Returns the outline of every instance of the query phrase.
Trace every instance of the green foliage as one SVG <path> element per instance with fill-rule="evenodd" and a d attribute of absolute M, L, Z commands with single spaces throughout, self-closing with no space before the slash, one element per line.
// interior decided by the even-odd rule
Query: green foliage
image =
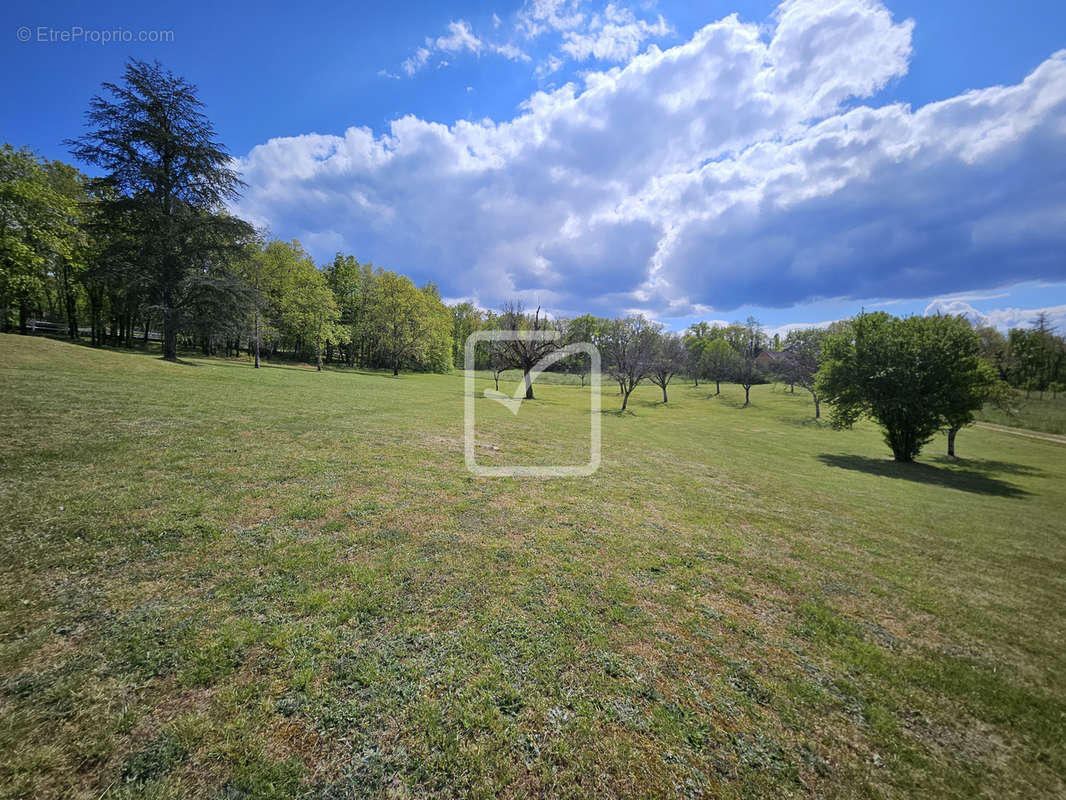
<path fill-rule="evenodd" d="M 370 324 L 377 337 L 377 342 L 384 364 L 392 369 L 394 375 L 407 366 L 417 366 L 427 370 L 440 372 L 450 370 L 453 356 L 451 334 L 453 320 L 450 313 L 441 301 L 434 286 L 419 290 L 408 277 L 389 271 L 385 271 L 376 277 L 374 291 L 369 311 Z"/>
<path fill-rule="evenodd" d="M 737 359 L 736 353 L 726 340 L 721 338 L 710 340 L 701 354 L 701 363 L 704 375 L 717 384 L 728 379 L 735 370 Z"/>
<path fill-rule="evenodd" d="M 988 397 L 995 373 L 980 358 L 980 340 L 964 318 L 940 316 L 896 318 L 882 312 L 859 315 L 846 330 L 826 337 L 822 352 L 823 362 L 816 379 L 816 390 L 834 405 L 831 418 L 834 427 L 850 427 L 862 416 L 868 416 L 880 424 L 896 461 L 911 461 L 941 428 L 956 428 L 969 422 Z"/>
<path fill-rule="evenodd" d="M 1000 374 L 1014 386 L 1025 389 L 1027 393 L 1048 391 L 1052 384 L 1066 382 L 1066 339 L 1056 334 L 1045 314 L 1040 313 L 1031 323 L 1029 328 L 1015 328 L 1010 331 L 1005 341 L 1001 342 L 992 338 L 985 355 L 997 368 Z"/>
<path fill-rule="evenodd" d="M 455 367 L 462 368 L 465 360 L 465 344 L 469 336 L 476 331 L 482 328 L 485 322 L 485 314 L 471 303 L 464 301 L 450 307 L 453 325 L 452 330 L 452 362 Z"/>
<path fill-rule="evenodd" d="M 340 316 L 334 294 L 330 289 L 325 276 L 296 241 L 287 246 L 288 254 L 283 257 L 288 266 L 285 272 L 278 304 L 281 324 L 287 334 L 310 349 L 314 356 L 318 370 L 322 367 L 323 351 L 328 340 L 335 341 L 345 334 L 338 322 Z M 279 245 L 274 250 L 282 250 Z"/>
<path fill-rule="evenodd" d="M 16 150 L 6 143 L 0 151 L 0 316 L 0 328 L 7 328 L 9 307 L 18 307 L 20 326 L 24 327 L 28 307 L 41 299 L 49 284 L 49 275 L 54 270 L 62 268 L 66 276 L 79 251 L 79 202 L 81 194 L 80 175 L 72 168 L 39 160 L 27 149 Z"/>
<path fill-rule="evenodd" d="M 565 334 L 565 340 L 567 344 L 596 343 L 602 335 L 609 321 L 590 314 L 584 314 L 564 322 Z M 586 353 L 577 353 L 564 360 L 561 365 L 563 370 L 581 376 L 582 384 L 591 367 L 591 356 Z"/>
<path fill-rule="evenodd" d="M 99 227 L 105 229 L 98 235 L 123 248 L 110 256 L 134 261 L 143 273 L 152 302 L 161 309 L 164 323 L 164 359 L 176 359 L 177 334 L 184 313 L 194 304 L 203 286 L 190 286 L 188 278 L 217 270 L 219 264 L 235 257 L 253 233 L 250 225 L 223 212 L 225 202 L 235 197 L 241 184 L 229 154 L 215 140 L 215 134 L 192 85 L 159 65 L 130 59 L 121 85 L 103 83 L 104 94 L 92 98 L 87 116 L 89 131 L 70 143 L 76 158 L 99 167 L 106 175 L 96 183 L 101 187 Z"/>
<path fill-rule="evenodd" d="M 338 345 L 342 348 L 344 360 L 349 366 L 366 366 L 372 353 L 372 344 L 376 335 L 372 325 L 371 312 L 376 281 L 382 271 L 369 264 L 361 264 L 354 256 L 337 253 L 333 263 L 326 269 L 327 281 L 334 294 L 340 315 L 339 323 L 347 329 L 347 333 L 338 337 Z"/>

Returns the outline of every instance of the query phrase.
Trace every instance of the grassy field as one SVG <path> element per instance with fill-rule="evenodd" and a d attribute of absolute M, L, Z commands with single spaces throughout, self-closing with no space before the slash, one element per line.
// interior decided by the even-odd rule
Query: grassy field
<path fill-rule="evenodd" d="M 612 388 L 604 386 L 603 467 L 590 479 L 475 479 L 462 466 L 463 378 L 328 371 L 195 359 L 177 366 L 150 357 L 0 335 L 0 793 L 6 797 L 784 797 L 1056 797 L 1066 791 L 1066 446 L 976 428 L 959 434 L 960 461 L 948 462 L 939 439 L 915 465 L 896 465 L 871 425 L 840 433 L 814 421 L 808 396 L 762 385 L 741 409 L 742 389 L 675 386 L 666 407 L 656 386 L 640 387 L 623 416 Z M 545 384 L 516 417 L 491 399 L 477 398 L 479 458 L 498 464 L 580 458 L 588 443 L 588 390 Z"/>
<path fill-rule="evenodd" d="M 1066 393 L 1061 393 L 1056 396 L 1047 391 L 1042 398 L 1037 392 L 1031 392 L 1028 399 L 1024 391 L 1015 391 L 1010 410 L 1006 411 L 990 404 L 977 416 L 979 420 L 1001 425 L 1024 428 L 1054 434 L 1066 434 Z"/>

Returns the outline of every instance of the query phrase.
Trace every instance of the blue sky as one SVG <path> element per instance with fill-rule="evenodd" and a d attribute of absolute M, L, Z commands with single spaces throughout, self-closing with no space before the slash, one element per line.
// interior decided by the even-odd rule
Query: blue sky
<path fill-rule="evenodd" d="M 753 314 L 772 327 L 841 318 L 863 306 L 907 313 L 961 310 L 1002 326 L 1026 322 L 1034 308 L 1049 308 L 1066 329 L 1066 54 L 1066 4 L 798 0 L 794 2 L 612 3 L 538 0 L 524 3 L 252 4 L 6 4 L 1 11 L 4 139 L 49 157 L 69 159 L 61 140 L 80 131 L 86 102 L 104 80 L 117 80 L 127 57 L 155 58 L 198 85 L 222 141 L 240 161 L 249 188 L 236 209 L 281 238 L 299 238 L 322 263 L 338 248 L 420 280 L 436 279 L 445 295 L 495 306 L 513 296 L 563 313 L 644 311 L 677 327 L 694 318 L 731 320 Z M 167 30 L 161 43 L 49 41 L 81 28 L 81 39 Z"/>

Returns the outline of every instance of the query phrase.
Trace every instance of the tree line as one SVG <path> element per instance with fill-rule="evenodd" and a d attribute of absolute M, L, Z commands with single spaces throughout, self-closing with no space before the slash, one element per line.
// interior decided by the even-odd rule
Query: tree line
<path fill-rule="evenodd" d="M 623 412 L 634 389 L 645 380 L 661 388 L 663 404 L 669 402 L 668 388 L 675 377 L 686 376 L 697 386 L 701 380 L 715 384 L 714 396 L 720 394 L 722 382 L 733 382 L 745 390 L 744 407 L 750 405 L 750 387 L 771 381 L 802 387 L 811 394 L 815 418 L 820 418 L 822 401 L 832 404 L 831 425 L 846 429 L 865 416 L 879 424 L 896 461 L 911 462 L 939 431 L 947 434 L 947 455 L 955 456 L 956 436 L 988 402 L 1009 410 L 1016 390 L 1061 392 L 1066 341 L 1054 332 L 1045 315 L 1039 314 L 1028 329 L 1013 329 L 1006 338 L 990 327 L 975 327 L 963 316 L 915 316 L 900 318 L 881 312 L 867 313 L 823 327 L 805 327 L 770 337 L 755 318 L 725 326 L 697 321 L 682 334 L 672 333 L 639 314 L 611 320 L 586 314 L 572 319 L 548 320 L 538 310 L 529 315 L 513 302 L 500 314 L 482 311 L 467 303 L 453 306 L 453 340 L 457 344 L 478 329 L 511 330 L 511 341 L 486 341 L 475 357 L 475 368 L 490 370 L 497 382 L 505 369 L 522 370 L 527 400 L 535 395 L 528 373 L 539 360 L 570 343 L 593 342 L 601 352 L 603 373 L 617 384 Z M 551 368 L 585 376 L 590 368 L 588 355 L 578 354 L 559 359 Z"/>
<path fill-rule="evenodd" d="M 0 328 L 26 330 L 32 319 L 59 320 L 70 339 L 88 338 L 93 345 L 136 346 L 158 336 L 164 359 L 177 360 L 179 345 L 209 354 L 246 355 L 259 367 L 263 359 L 285 357 L 357 367 L 446 372 L 463 364 L 466 338 L 477 329 L 512 330 L 508 341 L 487 342 L 476 354 L 475 367 L 499 376 L 505 369 L 521 369 L 527 398 L 535 396 L 531 372 L 544 356 L 571 342 L 591 342 L 599 348 L 604 373 L 617 384 L 623 412 L 635 388 L 646 380 L 659 388 L 666 404 L 672 382 L 683 374 L 695 383 L 732 381 L 744 389 L 746 407 L 752 386 L 774 379 L 809 391 L 818 418 L 823 400 L 833 403 L 832 424 L 846 427 L 865 414 L 879 421 L 898 460 L 911 460 L 937 430 L 947 430 L 952 454 L 956 434 L 985 402 L 1007 402 L 1004 387 L 1057 394 L 1066 388 L 1066 344 L 1042 314 L 1030 327 L 1013 329 L 1005 336 L 989 326 L 975 329 L 961 317 L 897 317 L 870 313 L 823 328 L 804 328 L 770 338 L 755 318 L 725 326 L 698 321 L 679 335 L 638 314 L 610 320 L 587 314 L 570 319 L 551 319 L 538 309 L 529 314 L 515 301 L 494 313 L 464 302 L 446 306 L 433 283 L 418 287 L 407 277 L 340 254 L 320 268 L 299 243 L 276 240 L 226 211 L 242 187 L 233 159 L 219 142 L 192 85 L 155 63 L 130 60 L 120 84 L 105 83 L 87 111 L 87 132 L 67 143 L 76 158 L 100 170 L 92 179 L 70 165 L 6 145 L 0 151 Z M 592 366 L 588 354 L 571 354 L 551 367 L 581 376 L 582 386 Z"/>

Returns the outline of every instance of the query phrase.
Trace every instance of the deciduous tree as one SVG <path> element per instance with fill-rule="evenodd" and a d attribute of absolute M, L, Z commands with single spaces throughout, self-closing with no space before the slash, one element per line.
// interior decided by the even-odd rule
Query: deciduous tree
<path fill-rule="evenodd" d="M 521 304 L 515 300 L 506 305 L 499 319 L 500 328 L 514 332 L 514 338 L 503 341 L 503 350 L 512 366 L 522 370 L 526 399 L 534 399 L 533 383 L 530 379 L 530 372 L 544 357 L 561 347 L 561 337 L 551 337 L 554 329 L 547 317 L 542 316 L 540 306 L 533 315 L 523 313 Z"/>
<path fill-rule="evenodd" d="M 825 328 L 803 328 L 790 331 L 785 338 L 784 347 L 789 354 L 789 378 L 810 392 L 814 404 L 816 420 L 820 418 L 820 409 L 821 397 L 817 389 L 815 379 L 820 365 L 822 345 L 829 332 Z"/>
<path fill-rule="evenodd" d="M 611 320 L 605 327 L 599 343 L 605 368 L 618 384 L 622 395 L 622 411 L 626 410 L 630 395 L 636 387 L 650 372 L 653 366 L 657 339 L 661 326 L 650 322 L 640 314 L 620 319 Z"/>
<path fill-rule="evenodd" d="M 957 424 L 980 403 L 988 370 L 979 357 L 980 341 L 968 324 L 961 318 L 943 316 L 896 318 L 882 312 L 859 315 L 848 329 L 828 336 L 823 347 L 823 361 L 816 380 L 816 388 L 833 404 L 832 419 L 834 427 L 849 427 L 863 415 L 879 423 L 896 461 L 911 462 L 937 431 Z"/>
<path fill-rule="evenodd" d="M 668 402 L 668 386 L 673 377 L 685 369 L 688 353 L 680 336 L 669 333 L 662 333 L 657 338 L 649 374 L 650 381 L 662 389 L 664 404 Z"/>
<path fill-rule="evenodd" d="M 732 376 L 735 371 L 737 359 L 736 353 L 726 340 L 717 337 L 709 342 L 702 354 L 702 361 L 706 377 L 715 382 L 716 388 L 715 395 L 720 395 L 720 383 Z"/>

